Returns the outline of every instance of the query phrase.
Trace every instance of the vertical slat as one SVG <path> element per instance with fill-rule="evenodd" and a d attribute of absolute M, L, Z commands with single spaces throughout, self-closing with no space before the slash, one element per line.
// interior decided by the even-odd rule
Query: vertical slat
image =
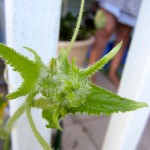
<path fill-rule="evenodd" d="M 23 49 L 21 48 L 24 46 L 30 47 L 36 50 L 43 60 L 45 64 L 48 64 L 51 57 L 56 57 L 56 53 L 58 38 L 59 25 L 61 8 L 61 4 L 62 0 L 43 0 L 45 1 L 37 0 L 5 0 L 5 7 L 6 29 L 6 41 L 7 45 L 12 47 L 21 53 L 27 56 L 31 59 L 34 57 L 31 54 Z M 27 120 L 25 115 L 19 119 L 19 121 L 15 125 L 13 129 L 12 136 L 12 146 L 13 150 L 38 150 L 42 149 L 42 148 L 34 137 Z M 36 110 L 33 110 L 32 113 L 35 123 L 36 121 L 37 128 L 42 135 L 49 144 L 50 142 L 50 129 L 45 128 L 46 123 L 41 117 L 40 111 Z M 10 67 L 8 72 L 9 78 L 9 91 L 11 92 L 17 89 L 17 88 L 21 84 L 22 80 L 18 74 L 12 71 Z M 24 100 L 24 97 L 22 97 L 10 102 L 10 109 L 12 115 L 15 111 Z"/>
<path fill-rule="evenodd" d="M 148 0 L 143 0 L 139 16 L 134 35 L 129 52 L 123 75 L 119 89 L 119 90 L 118 94 L 125 97 L 139 101 L 142 101 L 146 102 L 150 104 L 150 27 L 149 29 L 150 23 L 150 12 L 149 14 L 150 8 L 150 1 Z M 136 111 L 123 114 L 117 114 L 112 116 L 109 125 L 108 129 L 103 146 L 102 150 L 135 150 L 145 126 L 149 116 L 149 112 L 150 112 L 149 108 L 146 108 Z"/>

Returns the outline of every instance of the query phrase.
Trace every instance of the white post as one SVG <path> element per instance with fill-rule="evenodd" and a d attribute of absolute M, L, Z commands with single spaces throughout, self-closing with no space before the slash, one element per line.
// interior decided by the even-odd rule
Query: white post
<path fill-rule="evenodd" d="M 44 63 L 48 65 L 49 61 L 51 57 L 56 57 L 56 53 L 58 38 L 59 25 L 61 8 L 61 4 L 62 0 L 43 0 L 45 1 L 39 0 L 5 0 L 5 7 L 6 29 L 6 41 L 7 45 L 12 47 L 16 50 L 32 59 L 33 57 L 32 55 L 21 47 L 26 46 L 32 48 L 37 51 L 37 52 L 41 57 L 43 59 Z M 13 129 L 12 136 L 12 150 L 42 150 L 42 148 L 33 135 L 25 115 L 19 119 L 19 120 L 15 125 Z M 36 122 L 37 128 L 42 135 L 49 144 L 50 142 L 50 129 L 45 129 L 46 122 L 42 119 L 40 111 L 36 110 L 33 110 L 32 113 L 34 121 Z M 10 92 L 14 91 L 18 88 L 22 81 L 19 75 L 13 71 L 9 67 L 9 73 L 8 71 L 10 87 L 9 88 Z M 24 97 L 22 97 L 10 102 L 10 109 L 12 115 L 17 108 L 21 105 L 24 100 Z"/>
<path fill-rule="evenodd" d="M 128 57 L 123 74 L 119 90 L 119 95 L 132 99 L 134 99 L 138 101 L 142 101 L 146 102 L 150 104 L 150 27 L 150 1 L 148 0 L 143 0 L 137 24 L 132 42 L 129 52 Z M 106 136 L 104 142 L 102 150 L 135 150 L 145 126 L 149 116 L 149 112 L 150 112 L 149 108 L 145 108 L 136 111 L 123 114 L 121 114 L 113 115 L 111 118 Z"/>

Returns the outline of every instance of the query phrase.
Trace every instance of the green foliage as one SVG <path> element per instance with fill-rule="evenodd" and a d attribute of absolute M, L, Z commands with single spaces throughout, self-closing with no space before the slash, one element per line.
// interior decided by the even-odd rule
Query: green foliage
<path fill-rule="evenodd" d="M 18 91 L 8 95 L 7 97 L 11 99 L 26 95 L 28 96 L 26 103 L 23 108 L 26 106 L 34 107 L 42 109 L 42 117 L 47 120 L 48 123 L 46 127 L 50 128 L 54 128 L 61 129 L 59 123 L 59 119 L 70 113 L 83 113 L 85 112 L 89 114 L 96 115 L 104 114 L 109 115 L 116 112 L 124 112 L 137 109 L 148 105 L 145 103 L 137 102 L 123 98 L 115 94 L 105 90 L 92 84 L 90 80 L 90 76 L 103 67 L 118 51 L 122 43 L 119 43 L 110 53 L 105 56 L 100 60 L 88 68 L 83 70 L 74 65 L 76 63 L 69 64 L 68 62 L 67 55 L 65 49 L 61 51 L 60 55 L 58 59 L 52 58 L 48 67 L 45 66 L 41 61 L 40 57 L 32 50 L 28 48 L 35 56 L 35 60 L 34 62 L 16 52 L 12 49 L 4 45 L 0 44 L 0 56 L 5 59 L 7 63 L 14 67 L 16 71 L 20 72 L 25 82 L 20 86 L 22 87 L 17 90 Z M 13 120 L 16 120 L 26 109 L 21 109 Z M 38 100 L 34 97 L 39 93 L 41 93 L 41 96 Z M 11 60 L 9 55 L 7 56 L 8 50 L 11 55 Z M 3 134 L 5 133 L 4 130 L 1 130 Z M 26 113 L 29 115 L 29 112 Z M 29 88 L 28 83 L 30 86 Z"/>
<path fill-rule="evenodd" d="M 7 96 L 8 99 L 12 99 L 16 98 L 20 96 L 26 95 L 30 93 L 35 91 L 38 86 L 38 81 L 41 80 L 41 75 L 45 74 L 45 68 L 46 68 L 41 61 L 39 56 L 32 50 L 28 48 L 25 48 L 28 50 L 33 53 L 35 57 L 35 61 L 32 61 L 30 60 L 26 57 L 18 53 L 14 50 L 2 44 L 0 44 L 0 54 L 1 58 L 3 58 L 6 62 L 8 64 L 12 66 L 14 70 L 15 71 L 19 72 L 24 80 L 24 81 L 21 86 L 17 91 L 12 93 L 8 95 Z"/>
<path fill-rule="evenodd" d="M 86 97 L 86 103 L 83 104 L 78 107 L 69 109 L 68 112 L 75 113 L 86 113 L 90 115 L 92 114 L 99 115 L 103 114 L 108 115 L 113 114 L 111 113 L 116 113 L 120 111 L 120 112 L 124 112 L 128 111 L 133 110 L 147 106 L 145 105 L 147 104 L 143 102 L 139 103 L 136 102 L 119 96 L 102 88 L 98 87 L 94 85 L 91 85 L 91 94 Z"/>
<path fill-rule="evenodd" d="M 12 66 L 14 70 L 20 73 L 24 81 L 21 86 L 17 91 L 12 93 L 7 96 L 7 98 L 12 99 L 22 96 L 26 95 L 27 97 L 24 103 L 16 112 L 5 125 L 0 129 L 1 137 L 7 139 L 13 125 L 16 120 L 25 112 L 26 112 L 29 123 L 35 136 L 44 149 L 51 150 L 51 149 L 38 132 L 32 118 L 31 113 L 31 108 L 36 108 L 42 110 L 42 117 L 46 119 L 47 123 L 46 127 L 51 128 L 61 129 L 59 124 L 59 120 L 69 114 L 81 113 L 85 112 L 91 115 L 98 115 L 103 114 L 110 115 L 111 113 L 122 112 L 133 110 L 147 106 L 147 104 L 142 102 L 137 102 L 123 98 L 115 94 L 96 86 L 91 83 L 90 78 L 93 74 L 104 66 L 108 61 L 114 57 L 122 45 L 121 41 L 112 51 L 97 62 L 84 70 L 81 69 L 76 66 L 74 61 L 69 65 L 68 58 L 68 54 L 76 37 L 80 24 L 83 11 L 84 0 L 82 0 L 81 7 L 76 29 L 73 37 L 71 43 L 67 49 L 62 49 L 59 55 L 58 59 L 54 58 L 51 59 L 49 66 L 44 65 L 40 58 L 35 51 L 29 48 L 25 48 L 28 50 L 34 55 L 35 59 L 34 61 L 29 60 L 28 58 L 18 53 L 14 50 L 0 43 L 0 57 L 4 59 L 6 63 Z M 39 98 L 37 98 L 37 94 L 41 94 Z"/>

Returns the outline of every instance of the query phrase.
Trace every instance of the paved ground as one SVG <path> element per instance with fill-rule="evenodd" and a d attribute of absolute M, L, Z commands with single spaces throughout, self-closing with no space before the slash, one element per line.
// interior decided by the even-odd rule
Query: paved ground
<path fill-rule="evenodd" d="M 86 115 L 79 115 L 73 116 L 69 115 L 71 116 L 67 116 L 64 121 L 64 130 L 62 142 L 63 150 L 101 150 L 102 145 L 105 135 L 109 121 L 109 117 L 102 116 L 100 117 L 92 116 L 94 117 L 89 117 Z M 150 118 L 139 143 L 136 149 L 137 150 L 150 150 L 150 125 Z M 110 82 L 108 78 L 101 73 L 98 73 L 97 76 L 97 84 L 100 85 L 105 88 L 114 92 L 118 91 L 117 90 L 117 88 Z M 113 147 L 112 150 L 114 150 Z"/>

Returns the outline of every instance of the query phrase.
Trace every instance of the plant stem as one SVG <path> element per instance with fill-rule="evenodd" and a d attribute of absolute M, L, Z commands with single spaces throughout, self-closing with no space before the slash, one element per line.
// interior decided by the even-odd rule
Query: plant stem
<path fill-rule="evenodd" d="M 31 94 L 27 97 L 26 102 L 19 107 L 16 111 L 10 118 L 7 122 L 5 128 L 8 133 L 10 133 L 11 130 L 13 125 L 17 120 L 25 111 L 26 103 L 29 103 L 31 100 L 32 102 L 32 100 L 35 95 L 35 93 Z"/>
<path fill-rule="evenodd" d="M 82 18 L 84 8 L 84 4 L 85 0 L 81 0 L 81 3 L 80 10 L 78 18 L 77 23 L 73 36 L 69 45 L 67 49 L 67 52 L 68 54 L 71 49 L 77 37 L 77 36 L 80 26 Z"/>
<path fill-rule="evenodd" d="M 9 148 L 9 139 L 10 141 L 9 137 L 10 139 L 9 135 L 14 124 L 18 119 L 25 111 L 25 104 L 21 105 L 13 115 L 11 118 L 10 116 L 10 118 L 6 124 L 5 129 L 8 135 L 7 136 L 5 140 L 4 149 L 4 150 L 8 150 Z"/>
<path fill-rule="evenodd" d="M 25 104 L 24 104 L 22 105 L 21 105 L 13 115 L 8 121 L 6 125 L 6 130 L 9 134 L 11 130 L 13 125 L 17 120 L 25 111 Z"/>
<path fill-rule="evenodd" d="M 31 114 L 31 108 L 29 104 L 26 108 L 26 112 L 29 123 L 34 134 L 36 138 L 44 149 L 45 150 L 51 150 L 53 149 L 49 147 L 49 146 L 40 134 L 36 128 L 36 127 L 33 121 Z"/>

